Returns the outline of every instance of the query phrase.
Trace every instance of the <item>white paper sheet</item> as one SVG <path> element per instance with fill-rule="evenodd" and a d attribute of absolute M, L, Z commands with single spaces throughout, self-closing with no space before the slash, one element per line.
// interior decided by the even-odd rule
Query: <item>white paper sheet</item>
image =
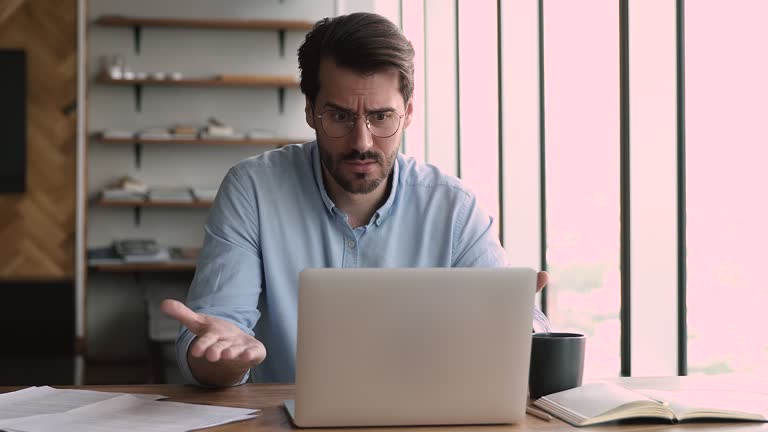
<path fill-rule="evenodd" d="M 13 392 L 0 394 L 0 423 L 5 419 L 10 419 L 35 415 L 60 413 L 87 405 L 121 396 L 124 393 L 115 393 L 87 390 L 65 389 L 57 389 L 46 386 L 40 387 L 31 387 Z M 157 395 L 135 395 L 141 399 L 155 400 L 167 398 L 167 396 Z"/>
<path fill-rule="evenodd" d="M 144 431 L 149 432 L 178 432 L 198 429 L 253 418 L 258 410 L 149 400 L 126 394 L 78 408 L 63 413 L 42 415 L 20 419 L 0 421 L 0 428 L 16 431 L 34 432 L 63 431 L 96 432 Z"/>

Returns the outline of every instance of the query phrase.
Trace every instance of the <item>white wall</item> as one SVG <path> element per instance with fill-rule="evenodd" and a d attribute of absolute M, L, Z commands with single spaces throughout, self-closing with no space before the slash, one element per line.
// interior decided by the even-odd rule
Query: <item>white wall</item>
<path fill-rule="evenodd" d="M 305 124 L 303 115 L 304 97 L 297 88 L 285 91 L 285 112 L 278 111 L 278 90 L 270 89 L 144 87 L 142 112 L 134 111 L 133 87 L 109 86 L 94 83 L 103 56 L 121 55 L 133 71 L 178 71 L 189 77 L 228 73 L 298 74 L 296 52 L 305 35 L 301 32 L 286 32 L 285 57 L 279 56 L 277 31 L 143 28 L 140 55 L 134 54 L 133 33 L 130 28 L 102 27 L 92 23 L 99 15 L 110 14 L 159 17 L 295 19 L 313 21 L 336 14 L 358 11 L 378 11 L 396 20 L 399 1 L 327 0 L 231 0 L 215 2 L 204 0 L 91 0 L 87 2 L 86 45 L 87 76 L 86 109 L 86 135 L 109 128 L 132 131 L 155 126 L 169 126 L 179 123 L 203 125 L 208 117 L 214 116 L 240 130 L 272 129 L 277 137 L 313 138 L 312 130 Z M 87 277 L 86 320 L 88 351 L 91 358 L 139 358 L 146 355 L 145 297 L 147 293 L 184 297 L 190 275 L 160 275 L 102 274 L 91 272 Z M 217 186 L 231 165 L 262 151 L 255 147 L 221 146 L 144 146 L 141 169 L 135 169 L 133 147 L 90 142 L 87 147 L 87 192 L 92 197 L 109 182 L 123 175 L 135 176 L 151 186 Z M 201 246 L 206 211 L 194 209 L 143 209 L 139 226 L 134 225 L 132 209 L 111 209 L 88 206 L 87 219 L 87 247 L 107 246 L 115 238 L 151 237 L 166 245 Z"/>

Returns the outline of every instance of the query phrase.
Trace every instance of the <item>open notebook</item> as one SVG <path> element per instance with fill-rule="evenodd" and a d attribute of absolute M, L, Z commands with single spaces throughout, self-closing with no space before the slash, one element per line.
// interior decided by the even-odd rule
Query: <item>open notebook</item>
<path fill-rule="evenodd" d="M 722 390 L 689 390 L 667 391 L 648 389 L 629 390 L 616 384 L 598 383 L 586 385 L 545 396 L 535 401 L 534 405 L 575 426 L 586 426 L 606 422 L 625 419 L 648 418 L 665 419 L 675 423 L 695 419 L 712 419 L 758 421 L 768 421 L 768 393 Z"/>

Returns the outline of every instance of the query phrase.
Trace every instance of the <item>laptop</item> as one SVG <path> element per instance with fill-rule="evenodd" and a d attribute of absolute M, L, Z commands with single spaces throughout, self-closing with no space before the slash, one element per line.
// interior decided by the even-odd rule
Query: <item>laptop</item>
<path fill-rule="evenodd" d="M 285 401 L 285 406 L 296 426 L 303 427 L 393 426 L 515 423 L 524 418 L 527 396 L 536 272 L 525 268 L 422 268 L 418 269 L 308 269 L 301 272 L 299 290 L 296 389 L 296 401 Z"/>

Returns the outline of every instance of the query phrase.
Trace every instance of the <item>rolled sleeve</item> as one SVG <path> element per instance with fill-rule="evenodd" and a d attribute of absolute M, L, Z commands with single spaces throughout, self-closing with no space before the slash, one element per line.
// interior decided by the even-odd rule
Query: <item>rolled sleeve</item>
<path fill-rule="evenodd" d="M 258 232 L 258 214 L 253 193 L 249 195 L 239 182 L 233 168 L 223 181 L 205 227 L 204 243 L 187 299 L 187 306 L 194 311 L 229 321 L 250 335 L 254 336 L 253 329 L 260 316 L 258 301 L 262 289 L 263 277 L 262 260 Z M 176 358 L 183 376 L 188 382 L 200 385 L 193 375 L 187 359 L 187 351 L 196 336 L 182 326 L 176 341 Z M 246 373 L 240 383 L 249 379 Z"/>

